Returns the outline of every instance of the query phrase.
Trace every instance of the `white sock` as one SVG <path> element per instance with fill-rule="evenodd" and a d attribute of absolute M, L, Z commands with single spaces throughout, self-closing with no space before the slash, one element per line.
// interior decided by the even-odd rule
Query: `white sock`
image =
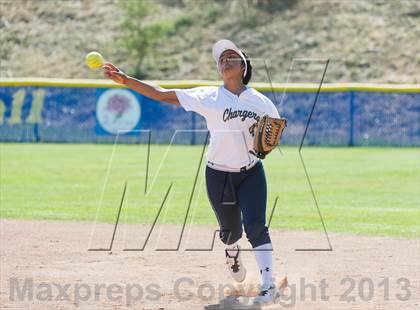
<path fill-rule="evenodd" d="M 238 242 L 236 242 L 232 244 L 227 246 L 226 249 L 227 252 L 230 257 L 235 257 L 237 254 L 239 250 L 238 249 Z"/>
<path fill-rule="evenodd" d="M 273 283 L 272 274 L 272 245 L 271 243 L 268 243 L 264 244 L 254 248 L 254 252 L 258 266 L 259 266 L 261 277 L 261 287 L 264 288 L 268 288 Z"/>

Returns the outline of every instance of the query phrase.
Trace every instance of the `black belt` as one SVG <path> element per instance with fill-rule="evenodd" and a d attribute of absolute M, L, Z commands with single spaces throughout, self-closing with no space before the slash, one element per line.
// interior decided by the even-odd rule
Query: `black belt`
<path fill-rule="evenodd" d="M 253 168 L 258 163 L 253 160 L 252 160 L 250 164 L 243 166 L 238 169 L 240 170 L 235 172 L 244 172 Z M 206 161 L 210 164 L 214 166 L 215 165 L 220 167 L 220 168 L 224 168 L 219 166 L 219 165 L 210 161 Z M 227 171 L 225 172 L 229 172 L 231 171 Z M 253 166 L 249 167 L 251 165 Z M 255 164 L 253 165 L 251 164 Z"/>

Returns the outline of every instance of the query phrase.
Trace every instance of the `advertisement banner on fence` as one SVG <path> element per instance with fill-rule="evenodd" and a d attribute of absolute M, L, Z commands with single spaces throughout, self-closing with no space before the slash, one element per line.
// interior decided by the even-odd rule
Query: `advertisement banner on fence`
<path fill-rule="evenodd" d="M 96 121 L 95 132 L 98 134 L 136 134 L 140 128 L 141 124 L 142 108 L 141 109 L 142 96 L 136 93 L 126 89 L 97 89 L 96 94 Z"/>

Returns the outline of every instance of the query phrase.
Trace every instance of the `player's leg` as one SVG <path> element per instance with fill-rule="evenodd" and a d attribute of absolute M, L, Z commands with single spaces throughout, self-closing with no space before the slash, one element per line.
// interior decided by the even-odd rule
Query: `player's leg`
<path fill-rule="evenodd" d="M 254 251 L 255 257 L 261 273 L 261 294 L 256 298 L 257 302 L 260 298 L 263 302 L 268 301 L 273 301 L 277 295 L 277 291 L 274 285 L 272 259 L 272 245 L 268 229 L 266 225 L 266 214 L 267 190 L 266 179 L 262 163 L 261 162 L 248 171 L 242 173 L 244 178 L 241 182 L 237 190 L 239 204 L 243 215 L 243 219 L 246 235 Z"/>
<path fill-rule="evenodd" d="M 230 273 L 235 280 L 239 282 L 244 281 L 246 274 L 246 270 L 242 264 L 241 253 L 239 248 L 238 241 L 242 236 L 242 225 L 241 212 L 236 200 L 236 196 L 234 188 L 231 181 L 230 174 L 225 172 L 220 171 L 206 167 L 206 185 L 208 197 L 219 224 L 219 236 L 221 240 L 226 246 L 225 255 L 226 263 Z"/>

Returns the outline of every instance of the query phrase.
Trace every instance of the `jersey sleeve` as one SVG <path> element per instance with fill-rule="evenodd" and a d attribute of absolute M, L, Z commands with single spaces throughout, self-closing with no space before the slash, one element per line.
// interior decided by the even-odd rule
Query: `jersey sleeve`
<path fill-rule="evenodd" d="M 194 87 L 196 88 L 184 89 L 174 89 L 181 106 L 187 111 L 192 111 L 200 114 L 204 116 L 206 115 L 208 109 L 207 108 L 205 100 L 207 98 L 210 96 L 211 89 L 207 87 Z"/>
<path fill-rule="evenodd" d="M 275 118 L 280 118 L 279 112 L 274 104 L 271 100 L 267 98 L 267 102 L 266 103 L 267 105 L 266 112 L 268 115 L 269 116 Z"/>

